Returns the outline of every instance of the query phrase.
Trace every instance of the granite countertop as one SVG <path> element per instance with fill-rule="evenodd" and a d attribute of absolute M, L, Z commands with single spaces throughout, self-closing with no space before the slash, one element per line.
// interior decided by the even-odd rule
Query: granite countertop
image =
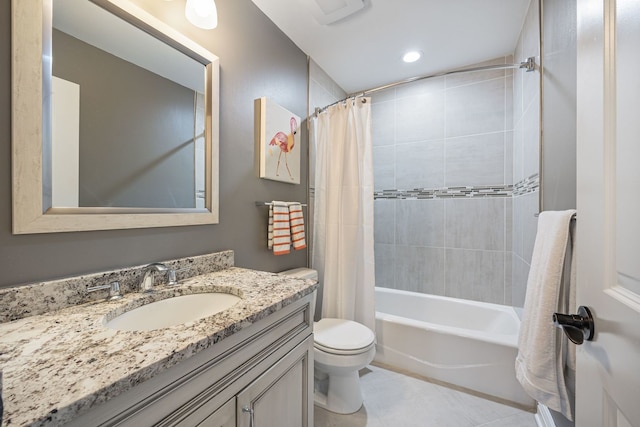
<path fill-rule="evenodd" d="M 0 368 L 3 372 L 4 426 L 41 425 L 62 424 L 203 350 L 289 304 L 313 292 L 317 285 L 309 280 L 295 279 L 280 275 L 235 267 L 189 278 L 176 287 L 158 286 L 155 294 L 128 293 L 120 300 L 112 302 L 101 301 L 87 303 L 0 324 Z M 117 331 L 106 328 L 103 324 L 104 319 L 145 303 L 177 295 L 217 291 L 226 291 L 242 297 L 241 301 L 229 309 L 210 317 L 181 325 L 150 331 Z"/>

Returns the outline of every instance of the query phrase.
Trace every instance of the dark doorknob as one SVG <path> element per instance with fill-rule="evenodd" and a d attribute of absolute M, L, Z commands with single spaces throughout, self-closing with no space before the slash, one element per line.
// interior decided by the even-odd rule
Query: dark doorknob
<path fill-rule="evenodd" d="M 569 340 L 578 345 L 582 344 L 584 340 L 592 341 L 594 334 L 594 322 L 593 317 L 588 307 L 580 306 L 578 309 L 578 314 L 574 314 L 570 315 L 557 313 L 553 313 L 553 322 L 556 327 L 562 328 Z"/>

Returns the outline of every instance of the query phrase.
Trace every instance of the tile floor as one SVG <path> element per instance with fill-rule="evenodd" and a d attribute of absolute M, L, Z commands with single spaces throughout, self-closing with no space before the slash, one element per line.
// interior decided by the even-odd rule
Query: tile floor
<path fill-rule="evenodd" d="M 361 382 L 365 403 L 359 411 L 350 415 L 338 415 L 316 407 L 314 414 L 315 427 L 499 427 L 537 427 L 533 414 L 513 407 L 488 400 L 443 386 L 375 366 L 369 366 L 361 371 Z"/>

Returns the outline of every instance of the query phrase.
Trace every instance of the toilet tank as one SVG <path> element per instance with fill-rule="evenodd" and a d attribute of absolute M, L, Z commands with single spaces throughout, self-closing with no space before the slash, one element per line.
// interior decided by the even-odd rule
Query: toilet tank
<path fill-rule="evenodd" d="M 296 278 L 309 279 L 316 281 L 318 280 L 318 273 L 316 270 L 308 268 L 296 268 L 294 269 L 286 270 L 279 273 L 278 274 L 294 277 Z"/>

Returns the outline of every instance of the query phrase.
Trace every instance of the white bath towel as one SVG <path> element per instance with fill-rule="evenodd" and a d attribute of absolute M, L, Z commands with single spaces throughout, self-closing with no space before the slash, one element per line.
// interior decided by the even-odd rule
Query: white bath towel
<path fill-rule="evenodd" d="M 567 257 L 573 253 L 570 229 L 575 210 L 558 212 L 554 211 L 542 212 L 539 217 L 538 226 L 528 280 L 518 344 L 519 351 L 515 363 L 517 378 L 525 390 L 532 398 L 572 420 L 573 416 L 572 392 L 569 387 L 575 365 L 575 348 L 569 347 L 568 341 L 561 330 L 553 325 L 552 316 L 554 312 L 568 313 L 574 310 L 574 256 Z"/>
<path fill-rule="evenodd" d="M 288 203 L 280 201 L 273 201 L 270 207 L 270 217 L 269 222 L 272 227 L 273 232 L 272 247 L 274 255 L 282 255 L 290 253 L 291 239 L 289 212 Z"/>
<path fill-rule="evenodd" d="M 304 221 L 301 203 L 295 202 L 291 202 L 288 204 L 289 210 L 290 228 L 293 248 L 296 250 L 300 250 L 306 248 L 306 242 L 304 225 Z"/>

